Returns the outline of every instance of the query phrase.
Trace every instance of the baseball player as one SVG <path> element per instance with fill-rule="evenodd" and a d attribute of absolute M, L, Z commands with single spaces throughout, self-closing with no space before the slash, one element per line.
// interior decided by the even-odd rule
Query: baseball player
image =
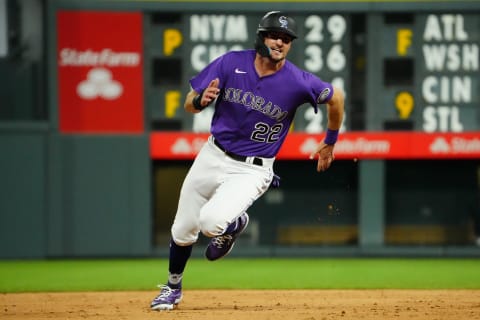
<path fill-rule="evenodd" d="M 283 12 L 273 11 L 267 13 L 259 22 L 254 50 L 231 51 L 221 56 L 212 62 L 196 76 L 190 80 L 192 90 L 186 96 L 184 107 L 187 112 L 198 113 L 208 107 L 215 107 L 211 125 L 211 134 L 195 159 L 182 185 L 177 211 L 171 230 L 168 281 L 151 303 L 152 310 L 170 310 L 182 300 L 182 278 L 184 269 L 200 232 L 211 239 L 205 251 L 206 258 L 211 261 L 222 258 L 230 252 L 236 239 L 246 228 L 249 222 L 248 209 L 270 186 L 274 177 L 273 166 L 275 158 L 288 132 L 298 107 L 307 102 L 317 111 L 318 104 L 326 104 L 328 119 L 326 136 L 310 156 L 311 160 L 318 156 L 317 171 L 321 172 L 329 168 L 334 158 L 333 152 L 343 118 L 344 109 L 343 94 L 329 83 L 323 81 L 314 75 L 300 69 L 286 59 L 293 40 L 298 37 L 295 21 Z"/>

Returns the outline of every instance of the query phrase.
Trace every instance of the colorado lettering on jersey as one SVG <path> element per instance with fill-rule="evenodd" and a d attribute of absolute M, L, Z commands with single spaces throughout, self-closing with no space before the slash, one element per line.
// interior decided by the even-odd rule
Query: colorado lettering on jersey
<path fill-rule="evenodd" d="M 271 101 L 266 102 L 263 97 L 254 95 L 252 92 L 243 92 L 243 90 L 234 88 L 226 88 L 223 96 L 223 100 L 226 101 L 240 104 L 262 113 L 271 118 L 279 122 L 286 118 L 288 114 L 288 111 L 283 111 L 278 105 L 274 105 Z"/>

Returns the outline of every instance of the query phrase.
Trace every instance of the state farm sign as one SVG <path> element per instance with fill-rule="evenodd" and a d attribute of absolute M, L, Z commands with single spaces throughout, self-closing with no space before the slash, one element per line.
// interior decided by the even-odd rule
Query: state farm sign
<path fill-rule="evenodd" d="M 334 151 L 337 159 L 480 159 L 480 132 L 456 133 L 438 133 L 433 134 L 420 132 L 348 132 L 340 135 Z M 200 134 L 189 132 L 156 132 L 151 134 L 150 144 L 151 158 L 156 159 L 193 159 L 207 139 L 209 134 Z M 308 160 L 310 154 L 323 139 L 323 135 L 300 133 L 289 133 L 276 159 L 287 160 Z"/>
<path fill-rule="evenodd" d="M 126 66 L 135 67 L 140 65 L 141 61 L 140 53 L 136 52 L 116 52 L 109 48 L 105 48 L 100 51 L 93 51 L 89 49 L 85 51 L 80 51 L 70 48 L 65 48 L 60 50 L 60 60 L 59 62 L 60 66 L 98 66 L 115 67 Z"/>
<path fill-rule="evenodd" d="M 480 158 L 480 132 L 444 133 L 403 132 L 347 132 L 340 135 L 334 151 L 337 159 L 433 159 Z M 300 155 L 308 155 L 323 138 L 323 135 L 310 135 L 302 133 L 291 133 L 287 138 L 277 158 L 292 159 L 300 159 Z"/>
<path fill-rule="evenodd" d="M 142 19 L 141 13 L 106 12 L 86 11 L 58 11 L 57 16 L 58 44 L 57 53 L 59 100 L 59 128 L 61 133 L 143 133 L 144 129 L 143 64 L 143 42 Z"/>
<path fill-rule="evenodd" d="M 471 154 L 480 153 L 480 138 L 473 137 L 471 138 L 465 138 L 455 136 L 449 139 L 449 140 L 443 137 L 438 137 L 434 140 L 430 146 L 430 151 L 434 154 L 450 154 Z"/>

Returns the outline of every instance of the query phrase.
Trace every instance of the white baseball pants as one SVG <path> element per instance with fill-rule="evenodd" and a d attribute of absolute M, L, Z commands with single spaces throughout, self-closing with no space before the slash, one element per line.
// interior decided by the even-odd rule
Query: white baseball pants
<path fill-rule="evenodd" d="M 273 168 L 274 158 L 262 158 L 263 162 L 262 166 L 232 159 L 216 146 L 213 142 L 213 137 L 210 137 L 204 145 L 195 159 L 182 185 L 177 211 L 171 230 L 172 237 L 176 244 L 183 246 L 190 245 L 196 242 L 201 231 L 207 238 L 221 235 L 228 226 L 252 205 L 254 201 L 266 192 L 273 178 Z"/>

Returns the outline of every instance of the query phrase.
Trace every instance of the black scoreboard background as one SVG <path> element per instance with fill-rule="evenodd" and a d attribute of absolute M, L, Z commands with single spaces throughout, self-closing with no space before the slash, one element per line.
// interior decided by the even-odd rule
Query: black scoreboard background
<path fill-rule="evenodd" d="M 255 40 L 258 23 L 264 13 L 256 14 L 180 14 L 151 14 L 146 16 L 145 35 L 146 40 L 145 53 L 146 70 L 148 75 L 146 83 L 152 85 L 148 88 L 147 101 L 153 130 L 166 130 L 170 129 L 200 132 L 208 132 L 213 109 L 209 108 L 193 117 L 183 111 L 183 99 L 189 89 L 188 80 L 219 55 L 231 50 L 252 49 Z M 350 92 L 351 56 L 351 19 L 349 15 L 341 14 L 292 14 L 298 25 L 300 38 L 293 42 L 293 46 L 288 59 L 301 68 L 309 71 L 343 89 L 347 96 Z M 323 132 L 326 124 L 323 107 L 318 114 L 314 114 L 313 109 L 306 106 L 301 108 L 297 114 L 293 130 L 314 133 Z M 348 110 L 342 130 L 349 130 Z"/>
<path fill-rule="evenodd" d="M 448 14 L 421 14 L 416 17 L 415 54 L 416 58 L 414 88 L 415 100 L 420 102 L 415 129 L 421 131 L 431 132 L 438 131 L 444 132 L 449 131 L 453 132 L 474 131 L 479 129 L 480 119 L 480 81 L 479 58 L 480 36 L 480 15 L 468 13 L 450 13 Z"/>
<path fill-rule="evenodd" d="M 479 97 L 480 85 L 479 76 L 480 13 L 474 12 L 463 12 L 375 13 L 298 12 L 291 14 L 298 24 L 299 38 L 294 41 L 288 58 L 296 65 L 343 89 L 346 96 L 346 112 L 341 131 L 377 130 L 412 130 L 426 132 L 449 132 L 478 131 L 480 127 Z M 230 50 L 253 48 L 258 23 L 264 12 L 253 12 L 217 13 L 145 12 L 145 53 L 147 119 L 152 130 L 178 130 L 198 132 L 208 132 L 213 109 L 208 108 L 203 112 L 194 116 L 183 112 L 183 99 L 189 89 L 188 80 L 215 58 Z M 292 129 L 299 132 L 318 133 L 324 131 L 326 122 L 324 107 L 315 115 L 312 108 L 305 106 L 299 109 Z"/>
<path fill-rule="evenodd" d="M 377 60 L 381 63 L 382 75 L 376 84 L 380 87 L 377 99 L 373 98 L 381 115 L 379 121 L 384 121 L 384 129 L 394 128 L 403 122 L 406 129 L 425 132 L 455 132 L 478 131 L 480 122 L 479 93 L 480 89 L 479 76 L 480 16 L 478 12 L 468 13 L 448 12 L 436 13 L 424 13 L 386 14 L 371 25 L 381 30 L 377 57 L 368 57 L 371 64 Z"/>

